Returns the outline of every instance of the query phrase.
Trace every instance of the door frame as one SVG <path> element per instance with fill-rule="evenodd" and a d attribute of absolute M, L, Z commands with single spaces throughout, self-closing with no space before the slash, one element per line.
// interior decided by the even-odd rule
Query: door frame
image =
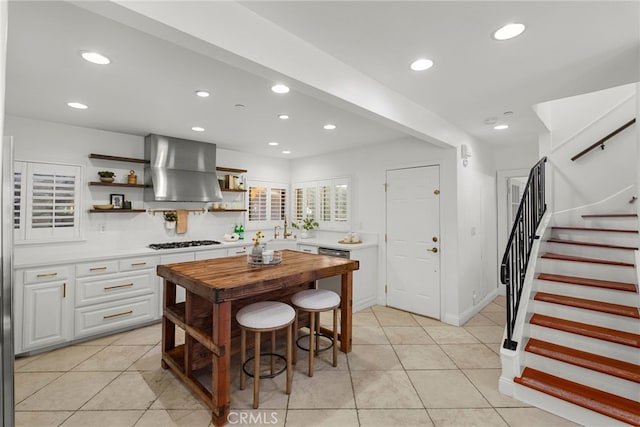
<path fill-rule="evenodd" d="M 508 179 L 514 177 L 529 176 L 530 169 L 511 169 L 507 170 L 500 170 L 496 172 L 497 214 L 497 261 L 497 285 L 499 294 L 504 295 L 506 291 L 504 286 L 500 283 L 500 264 L 506 246 L 510 231 L 507 222 L 508 215 L 507 211 L 508 191 Z"/>
<path fill-rule="evenodd" d="M 405 166 L 391 167 L 385 168 L 384 179 L 385 192 L 384 201 L 384 256 L 383 269 L 384 273 L 381 288 L 383 295 L 384 305 L 388 307 L 387 298 L 387 265 L 388 261 L 387 240 L 387 200 L 386 189 L 388 172 L 401 170 L 412 169 L 427 167 L 438 167 L 439 172 L 438 176 L 440 193 L 442 196 L 443 180 L 443 165 L 440 163 L 433 163 L 431 164 L 424 164 Z M 443 200 L 441 196 L 438 205 L 439 222 L 438 226 L 440 241 L 440 257 L 439 261 L 440 289 L 440 321 L 444 321 L 447 316 L 445 308 L 446 308 L 445 301 L 446 303 L 443 275 L 444 277 L 443 247 L 447 248 L 443 236 L 443 224 L 442 220 Z M 378 301 L 382 300 L 378 297 Z"/>

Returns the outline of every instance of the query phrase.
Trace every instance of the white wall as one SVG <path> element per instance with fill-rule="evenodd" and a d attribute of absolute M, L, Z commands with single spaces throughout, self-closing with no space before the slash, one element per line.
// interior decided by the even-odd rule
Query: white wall
<path fill-rule="evenodd" d="M 496 280 L 495 169 L 492 150 L 472 145 L 473 156 L 467 168 L 462 169 L 459 150 L 438 148 L 414 139 L 408 138 L 387 143 L 333 153 L 326 155 L 292 161 L 292 182 L 344 176 L 350 176 L 352 181 L 352 223 L 355 231 L 376 233 L 379 237 L 378 241 L 383 242 L 386 228 L 384 183 L 386 171 L 390 169 L 440 164 L 441 218 L 441 248 L 442 320 L 452 324 L 463 323 L 473 310 L 472 292 L 476 290 L 477 302 L 496 289 Z M 381 281 L 379 285 L 378 304 L 385 304 L 386 246 L 381 242 L 379 265 Z M 473 227 L 476 234 L 470 235 Z"/>
<path fill-rule="evenodd" d="M 497 260 L 496 181 L 495 154 L 494 149 L 483 144 L 474 142 L 469 145 L 473 154 L 465 168 L 460 157 L 460 148 L 456 157 L 458 184 L 458 275 L 457 318 L 447 319 L 454 324 L 464 324 L 477 310 L 477 305 L 493 298 L 497 292 Z"/>
<path fill-rule="evenodd" d="M 502 146 L 496 147 L 494 157 L 496 170 L 501 171 L 515 169 L 525 169 L 530 170 L 542 156 L 539 155 L 539 149 L 538 144 L 534 143 L 529 144 L 523 144 L 512 146 Z"/>
<path fill-rule="evenodd" d="M 570 160 L 575 155 L 636 116 L 637 112 L 635 95 L 637 91 L 636 85 L 625 86 L 564 99 L 548 103 L 551 130 L 549 139 L 545 143 L 549 156 L 548 174 L 553 187 L 553 194 L 549 201 L 552 212 L 568 212 L 580 207 L 596 212 L 600 209 L 596 204 L 617 193 L 625 194 L 635 192 L 629 187 L 635 185 L 637 177 L 637 124 L 625 130 L 605 143 L 605 150 L 597 148 L 575 161 Z M 611 212 L 624 212 L 629 209 L 624 196 L 619 198 L 619 202 L 612 202 L 601 208 Z"/>
<path fill-rule="evenodd" d="M 198 209 L 209 205 L 202 203 L 164 203 L 158 202 L 144 203 L 142 190 L 128 188 L 90 187 L 85 183 L 98 180 L 96 171 L 106 169 L 115 171 L 119 182 L 125 182 L 129 169 L 135 169 L 139 182 L 143 181 L 143 165 L 89 159 L 88 154 L 95 153 L 126 157 L 144 158 L 144 137 L 29 119 L 6 115 L 5 134 L 14 136 L 15 159 L 20 160 L 55 162 L 81 165 L 84 169 L 84 182 L 82 186 L 82 225 L 85 240 L 77 243 L 57 244 L 47 244 L 43 246 L 17 246 L 15 252 L 17 257 L 26 251 L 51 251 L 66 250 L 93 251 L 101 248 L 114 249 L 124 249 L 156 242 L 183 240 L 210 239 L 221 240 L 224 234 L 233 231 L 234 225 L 242 220 L 243 213 L 209 213 L 198 215 L 189 215 L 188 232 L 178 236 L 172 231 L 165 230 L 162 215 L 151 216 L 146 213 L 91 213 L 87 212 L 93 204 L 108 203 L 110 193 L 124 193 L 127 200 L 131 200 L 133 208 L 178 208 Z M 217 162 L 219 166 L 247 169 L 246 178 L 251 179 L 265 179 L 289 183 L 289 160 L 267 159 L 253 155 L 229 150 L 217 149 Z M 101 224 L 107 228 L 105 232 L 99 232 Z M 224 197 L 238 197 L 233 194 Z"/>

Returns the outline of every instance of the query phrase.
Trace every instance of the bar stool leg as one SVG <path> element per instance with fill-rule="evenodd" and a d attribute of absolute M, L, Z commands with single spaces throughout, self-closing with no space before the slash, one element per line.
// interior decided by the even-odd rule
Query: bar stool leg
<path fill-rule="evenodd" d="M 275 359 L 274 355 L 276 351 L 276 332 L 274 329 L 271 334 L 271 352 L 272 354 L 270 358 L 271 364 L 271 375 L 273 375 L 275 371 Z"/>
<path fill-rule="evenodd" d="M 295 308 L 294 326 L 293 331 L 293 339 L 294 343 L 292 355 L 292 361 L 293 365 L 295 365 L 297 361 L 297 350 L 298 328 L 298 317 L 299 313 L 297 308 Z"/>
<path fill-rule="evenodd" d="M 240 388 L 242 391 L 245 387 L 245 380 L 244 365 L 246 361 L 246 331 L 244 328 L 240 328 L 241 333 L 240 342 L 241 340 L 240 357 L 241 370 L 240 375 Z"/>
<path fill-rule="evenodd" d="M 315 313 L 316 319 L 316 329 L 315 333 L 316 341 L 315 351 L 315 355 L 318 355 L 320 351 L 320 339 L 319 341 L 320 333 L 320 312 L 316 312 L 318 313 Z"/>
<path fill-rule="evenodd" d="M 337 344 L 338 340 L 337 327 L 337 308 L 334 308 L 333 313 L 333 367 L 337 367 Z"/>
<path fill-rule="evenodd" d="M 291 393 L 292 381 L 292 371 L 291 364 L 292 356 L 291 358 L 292 346 L 292 327 L 290 323 L 286 330 L 287 337 L 286 338 L 286 372 L 287 378 L 286 391 L 287 395 Z"/>
<path fill-rule="evenodd" d="M 314 344 L 315 334 L 315 313 L 310 312 L 310 328 L 309 326 L 310 331 L 309 338 L 309 359 L 308 376 L 311 377 L 313 376 L 313 372 L 314 354 L 315 353 L 314 348 L 315 342 Z"/>
<path fill-rule="evenodd" d="M 255 339 L 254 350 L 254 387 L 253 408 L 257 409 L 259 405 L 259 393 L 260 371 L 260 336 L 260 332 L 254 332 Z"/>

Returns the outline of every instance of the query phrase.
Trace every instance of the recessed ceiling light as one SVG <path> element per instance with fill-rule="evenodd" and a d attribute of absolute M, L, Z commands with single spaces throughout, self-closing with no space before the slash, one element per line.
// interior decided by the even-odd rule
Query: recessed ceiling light
<path fill-rule="evenodd" d="M 68 106 L 75 109 L 83 109 L 83 110 L 88 108 L 88 106 L 84 104 L 77 102 L 68 102 L 67 105 Z"/>
<path fill-rule="evenodd" d="M 509 128 L 509 126 L 505 124 L 501 124 L 503 125 L 498 125 L 494 126 L 493 130 L 504 130 Z"/>
<path fill-rule="evenodd" d="M 200 97 L 205 98 L 210 96 L 210 92 L 203 90 L 199 90 L 195 92 L 198 97 Z"/>
<path fill-rule="evenodd" d="M 285 114 L 282 114 L 278 115 L 278 118 L 284 120 L 285 120 L 289 119 L 289 115 Z"/>
<path fill-rule="evenodd" d="M 291 154 L 291 151 L 287 150 L 283 150 L 282 153 L 283 154 Z"/>
<path fill-rule="evenodd" d="M 422 71 L 426 70 L 430 68 L 435 64 L 432 60 L 424 58 L 420 58 L 411 63 L 410 68 L 415 71 Z"/>
<path fill-rule="evenodd" d="M 484 120 L 484 123 L 487 125 L 495 125 L 493 124 L 497 123 L 497 117 L 489 117 Z"/>
<path fill-rule="evenodd" d="M 336 125 L 329 123 L 330 124 L 325 124 L 323 127 L 323 129 L 328 130 L 332 130 L 336 129 Z"/>
<path fill-rule="evenodd" d="M 526 28 L 524 24 L 516 23 L 511 23 L 505 25 L 494 32 L 492 36 L 495 40 L 503 41 L 504 40 L 508 40 L 514 38 L 518 36 L 524 32 Z"/>
<path fill-rule="evenodd" d="M 81 53 L 82 58 L 89 62 L 100 65 L 106 65 L 110 63 L 111 62 L 109 58 L 96 52 L 90 52 L 86 51 Z"/>
<path fill-rule="evenodd" d="M 291 90 L 286 85 L 282 84 L 277 84 L 273 86 L 272 86 L 271 90 L 276 93 L 281 94 L 285 94 L 289 92 Z"/>
<path fill-rule="evenodd" d="M 195 126 L 191 128 L 192 130 L 197 132 L 201 132 L 205 131 L 205 128 L 199 126 Z"/>
<path fill-rule="evenodd" d="M 273 146 L 278 146 L 279 144 L 278 142 L 272 141 L 273 142 L 269 142 L 268 145 Z"/>

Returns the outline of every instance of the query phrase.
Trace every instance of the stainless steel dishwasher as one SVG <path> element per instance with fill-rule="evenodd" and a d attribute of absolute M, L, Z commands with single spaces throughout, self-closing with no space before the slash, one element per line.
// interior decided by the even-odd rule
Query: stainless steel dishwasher
<path fill-rule="evenodd" d="M 320 289 L 326 289 L 331 290 L 341 295 L 341 276 L 335 276 L 328 278 L 319 280 L 317 286 Z M 320 247 L 318 249 L 318 254 L 342 258 L 346 259 L 350 259 L 350 250 L 343 250 Z"/>

